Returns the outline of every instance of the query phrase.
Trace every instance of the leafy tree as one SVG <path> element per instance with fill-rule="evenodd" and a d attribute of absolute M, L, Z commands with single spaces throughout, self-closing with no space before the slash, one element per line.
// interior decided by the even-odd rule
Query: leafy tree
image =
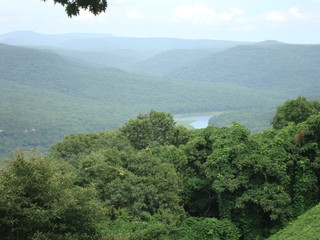
<path fill-rule="evenodd" d="M 6 240 L 53 239 L 71 239 L 86 240 L 99 238 L 98 224 L 102 218 L 104 210 L 96 197 L 96 191 L 91 187 L 79 187 L 74 184 L 76 179 L 68 165 L 60 162 L 54 161 L 48 158 L 31 154 L 17 153 L 10 163 L 1 170 L 0 175 L 0 189 L 1 193 L 0 204 L 0 238 Z"/>
<path fill-rule="evenodd" d="M 212 153 L 212 142 L 209 137 L 212 132 L 213 135 L 216 128 L 212 126 L 201 130 L 193 130 L 192 133 L 193 137 L 190 138 L 188 142 L 180 147 L 184 152 L 186 156 L 188 163 L 186 168 L 182 170 L 185 180 L 185 197 L 187 200 L 185 206 L 186 211 L 192 216 L 209 217 L 218 217 L 218 213 L 216 200 L 216 196 L 213 192 L 211 188 L 212 183 L 210 179 L 206 177 L 203 164 L 204 165 L 207 160 L 208 156 Z"/>
<path fill-rule="evenodd" d="M 127 138 L 123 136 L 117 131 L 105 131 L 97 134 L 96 133 L 82 134 L 71 134 L 65 137 L 63 141 L 55 143 L 50 149 L 50 156 L 54 158 L 60 158 L 64 160 L 69 161 L 76 166 L 76 162 L 71 161 L 79 155 L 88 154 L 93 151 L 99 150 L 102 148 L 114 148 L 122 151 L 131 149 L 130 143 Z"/>
<path fill-rule="evenodd" d="M 152 215 L 166 211 L 176 214 L 177 216 L 182 213 L 181 199 L 182 185 L 180 177 L 177 173 L 173 164 L 161 161 L 161 159 L 155 156 L 150 152 L 144 150 L 137 152 L 122 152 L 112 149 L 103 149 L 103 150 L 92 152 L 91 154 L 81 156 L 79 160 L 80 161 L 79 168 L 81 181 L 85 184 L 94 184 L 99 192 L 100 199 L 104 202 L 106 207 L 110 210 L 109 215 L 112 219 L 122 218 L 132 220 L 148 220 Z"/>
<path fill-rule="evenodd" d="M 105 11 L 107 7 L 107 1 L 105 0 L 54 0 L 54 3 L 58 3 L 65 7 L 67 14 L 69 17 L 76 16 L 80 13 L 80 9 L 82 9 L 87 10 L 87 9 L 95 15 Z M 41 0 L 44 1 L 48 1 L 46 0 Z"/>
<path fill-rule="evenodd" d="M 216 128 L 215 133 L 211 135 L 212 145 L 212 153 L 207 159 L 203 166 L 207 177 L 212 181 L 212 189 L 217 196 L 218 210 L 220 217 L 230 219 L 240 228 L 245 239 L 259 239 L 259 236 L 267 236 L 271 233 L 267 232 L 288 217 L 288 207 L 290 203 L 290 196 L 285 190 L 284 184 L 287 184 L 287 177 L 285 163 L 282 157 L 287 155 L 283 148 L 278 149 L 274 149 L 267 147 L 249 135 L 249 131 L 244 127 L 235 122 L 230 128 Z"/>
<path fill-rule="evenodd" d="M 320 109 L 320 104 L 317 100 L 312 101 L 308 101 L 305 97 L 298 96 L 296 100 L 289 100 L 287 101 L 282 105 L 277 108 L 277 111 L 273 119 L 272 124 L 273 128 L 278 129 L 280 129 L 288 125 L 289 122 L 292 122 L 296 124 L 299 123 L 303 122 L 309 117 L 312 115 L 319 113 Z"/>
<path fill-rule="evenodd" d="M 188 137 L 187 131 L 182 127 L 175 127 L 175 123 L 173 117 L 170 113 L 160 112 L 154 111 L 156 110 L 152 110 L 147 114 L 141 114 L 137 116 L 137 119 L 130 119 L 120 130 L 129 140 L 133 146 L 137 149 L 143 149 L 149 146 L 158 146 L 171 145 L 175 144 L 179 145 L 187 141 Z"/>

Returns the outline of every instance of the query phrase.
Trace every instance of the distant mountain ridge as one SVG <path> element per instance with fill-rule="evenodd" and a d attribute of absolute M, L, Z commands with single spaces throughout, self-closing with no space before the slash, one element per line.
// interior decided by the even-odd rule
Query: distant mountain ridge
<path fill-rule="evenodd" d="M 4 34 L 0 35 L 0 42 L 5 44 L 25 46 L 55 46 L 74 39 L 96 39 L 101 38 L 112 37 L 112 34 L 105 34 L 83 33 L 78 33 L 56 34 L 41 34 L 36 32 L 30 31 L 17 31 Z"/>
<path fill-rule="evenodd" d="M 180 49 L 201 48 L 219 45 L 227 45 L 244 44 L 248 42 L 216 40 L 197 40 L 173 38 L 148 38 L 126 37 L 118 37 L 107 34 L 95 34 L 81 33 L 61 34 L 49 35 L 41 34 L 30 31 L 19 31 L 0 35 L 0 42 L 13 45 L 30 46 L 55 46 L 63 48 L 76 49 L 85 48 L 94 49 L 101 48 L 118 49 L 149 50 L 161 50 L 163 51 L 173 49 Z"/>

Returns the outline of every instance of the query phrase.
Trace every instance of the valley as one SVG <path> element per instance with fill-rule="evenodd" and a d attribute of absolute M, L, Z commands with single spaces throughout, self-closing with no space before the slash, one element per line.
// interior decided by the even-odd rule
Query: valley
<path fill-rule="evenodd" d="M 318 78 L 320 74 L 318 66 L 320 51 L 319 45 L 294 45 L 271 42 L 258 43 L 204 40 L 141 38 L 122 38 L 109 35 L 89 34 L 45 35 L 32 32 L 16 32 L 0 36 L 0 62 L 1 106 L 0 127 L 1 155 L 8 156 L 15 148 L 39 148 L 45 151 L 55 142 L 72 133 L 84 133 L 118 129 L 124 122 L 140 113 L 144 113 L 153 109 L 179 114 L 189 114 L 204 112 L 224 112 L 210 120 L 210 125 L 229 126 L 235 119 L 255 132 L 259 132 L 269 127 L 275 107 L 288 99 L 303 95 L 311 99 L 319 99 L 320 89 Z M 24 133 L 24 129 L 36 129 L 36 131 Z"/>

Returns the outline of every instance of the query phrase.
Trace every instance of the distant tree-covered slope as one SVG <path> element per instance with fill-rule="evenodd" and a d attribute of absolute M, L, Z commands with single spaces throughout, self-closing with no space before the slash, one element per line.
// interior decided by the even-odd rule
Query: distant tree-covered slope
<path fill-rule="evenodd" d="M 69 133 L 100 131 L 106 129 L 116 129 L 131 116 L 153 109 L 165 110 L 174 113 L 186 113 L 210 111 L 235 110 L 245 108 L 255 108 L 268 105 L 274 106 L 287 99 L 287 96 L 264 91 L 258 91 L 236 85 L 206 82 L 196 83 L 173 82 L 169 80 L 146 77 L 130 73 L 113 68 L 98 68 L 90 67 L 60 56 L 50 51 L 16 47 L 0 44 L 0 76 L 1 92 L 0 99 L 1 103 L 0 108 L 1 113 L 0 130 L 1 153 L 8 152 L 18 147 L 35 147 L 40 146 L 45 148 Z"/>
<path fill-rule="evenodd" d="M 158 54 L 152 57 L 134 64 L 129 68 L 131 71 L 160 76 L 165 75 L 174 70 L 183 66 L 191 63 L 195 61 L 208 56 L 215 52 L 222 51 L 233 46 L 222 46 L 224 45 L 210 48 L 190 49 L 177 49 L 165 51 Z"/>
<path fill-rule="evenodd" d="M 276 44 L 271 44 L 269 42 L 259 44 L 238 46 L 225 51 L 216 53 L 191 64 L 187 65 L 182 68 L 174 70 L 168 75 L 174 79 L 202 82 L 221 82 L 235 84 L 256 89 L 269 89 L 278 91 L 289 92 L 301 95 L 303 94 L 307 96 L 312 95 L 319 94 L 320 84 L 319 78 L 320 74 L 319 61 L 320 63 L 320 45 L 302 45 Z"/>
<path fill-rule="evenodd" d="M 274 235 L 267 239 L 270 240 L 284 240 L 282 239 L 291 240 L 319 240 L 320 238 L 320 204 L 311 209 L 301 216 L 295 221 L 291 222 L 286 228 Z"/>
<path fill-rule="evenodd" d="M 275 114 L 275 110 L 273 109 L 266 108 L 264 109 L 246 109 L 234 111 L 225 112 L 221 114 L 214 116 L 213 117 L 209 119 L 209 125 L 211 125 L 221 127 L 230 126 L 234 120 L 250 129 L 251 133 L 255 133 L 260 132 L 271 127 L 272 118 Z"/>
<path fill-rule="evenodd" d="M 157 51 L 148 51 L 140 50 L 142 51 L 127 49 L 111 49 L 107 48 L 103 49 L 79 49 L 75 50 L 58 48 L 52 48 L 53 51 L 63 56 L 72 58 L 76 60 L 79 60 L 87 64 L 100 67 L 113 67 L 122 69 L 126 69 L 130 66 L 146 59 L 159 52 Z"/>

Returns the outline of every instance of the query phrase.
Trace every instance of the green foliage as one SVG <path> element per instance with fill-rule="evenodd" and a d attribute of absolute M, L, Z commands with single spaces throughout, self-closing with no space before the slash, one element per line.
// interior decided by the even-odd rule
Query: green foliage
<path fill-rule="evenodd" d="M 17 153 L 12 161 L 1 171 L 0 180 L 1 197 L 0 200 L 0 235 L 1 239 L 71 239 L 88 240 L 94 237 L 99 237 L 98 224 L 102 218 L 104 210 L 101 204 L 97 199 L 95 189 L 89 186 L 84 188 L 74 185 L 75 181 L 75 177 L 72 173 L 71 168 L 64 164 L 52 160 L 46 157 Z"/>
<path fill-rule="evenodd" d="M 97 133 L 84 134 L 71 134 L 65 137 L 64 141 L 58 142 L 50 148 L 50 156 L 57 158 L 61 158 L 68 161 L 75 157 L 79 154 L 88 154 L 93 151 L 102 149 L 103 148 L 110 148 L 115 149 L 120 151 L 131 150 L 130 142 L 123 136 L 118 132 L 114 131 L 106 131 L 96 134 Z"/>
<path fill-rule="evenodd" d="M 0 200 L 0 239 L 76 239 L 80 240 L 93 239 L 234 239 L 254 240 L 268 237 L 279 230 L 307 210 L 319 203 L 320 165 L 320 114 L 311 114 L 305 121 L 291 122 L 281 129 L 274 128 L 252 135 L 247 128 L 235 122 L 229 127 L 210 126 L 199 130 L 188 130 L 175 124 L 171 114 L 152 110 L 146 114 L 141 114 L 134 120 L 129 120 L 120 130 L 86 134 L 72 134 L 50 148 L 49 157 L 19 153 L 7 165 L 3 165 L 0 174 L 0 190 L 3 196 Z M 316 109 L 319 102 L 311 102 Z M 306 102 L 305 98 L 297 100 Z M 289 109 L 296 112 L 294 107 Z"/>
<path fill-rule="evenodd" d="M 109 221 L 104 224 L 104 232 L 103 230 L 104 239 L 109 240 L 119 240 L 117 239 L 126 240 L 146 240 L 169 239 L 168 234 L 170 231 L 170 226 L 160 221 L 155 220 L 147 221 L 131 221 L 131 222 L 123 220 L 116 220 L 114 221 Z"/>
<path fill-rule="evenodd" d="M 240 237 L 240 233 L 238 229 L 231 222 L 227 220 L 220 220 L 213 218 L 200 218 L 188 217 L 178 229 L 176 234 L 174 234 L 172 239 L 191 240 L 195 240 L 199 239 L 206 240 L 238 240 Z"/>
<path fill-rule="evenodd" d="M 286 215 L 285 208 L 290 204 L 290 199 L 287 193 L 281 190 L 285 173 L 281 165 L 279 165 L 271 159 L 263 155 L 258 144 L 251 138 L 247 129 L 235 123 L 229 128 L 216 128 L 215 134 L 212 134 L 213 148 L 212 154 L 208 158 L 204 166 L 206 175 L 212 182 L 212 188 L 217 195 L 217 200 L 220 217 L 230 219 L 240 227 L 246 239 L 254 239 L 258 236 L 264 235 L 264 225 L 271 229 L 270 221 L 275 221 Z M 248 221 L 254 217 L 255 221 Z"/>
<path fill-rule="evenodd" d="M 88 10 L 95 15 L 105 11 L 107 7 L 107 1 L 105 0 L 78 0 L 74 1 L 70 0 L 54 0 L 54 3 L 58 3 L 65 7 L 68 15 L 70 17 L 79 15 L 80 11 L 80 9 Z M 48 1 L 46 0 L 41 0 L 44 1 Z"/>
<path fill-rule="evenodd" d="M 278 129 L 280 129 L 288 125 L 289 122 L 292 122 L 296 124 L 299 123 L 303 122 L 309 117 L 320 112 L 320 103 L 317 101 L 309 101 L 304 97 L 299 96 L 296 100 L 290 100 L 286 101 L 283 105 L 279 106 L 275 115 L 272 122 L 273 128 Z"/>
<path fill-rule="evenodd" d="M 78 181 L 80 185 L 85 186 L 94 184 L 99 194 L 99 198 L 105 205 L 108 210 L 108 216 L 112 219 L 116 219 L 121 218 L 133 220 L 148 220 L 152 215 L 167 211 L 173 213 L 177 216 L 183 212 L 182 207 L 182 184 L 178 170 L 185 167 L 186 161 L 183 153 L 173 146 L 169 146 L 137 151 L 133 148 L 123 132 L 118 131 L 116 132 L 105 132 L 98 134 L 85 134 L 71 135 L 65 138 L 65 140 L 54 145 L 51 149 L 50 155 L 56 158 L 62 158 L 72 164 L 78 171 Z M 150 119 L 150 127 L 149 135 L 152 131 L 152 136 L 144 135 L 150 141 L 148 144 L 153 145 L 156 141 L 160 144 L 166 145 L 170 142 L 165 142 L 169 135 L 174 143 L 176 141 L 174 123 L 170 114 L 162 113 L 152 111 L 149 113 Z"/>
<path fill-rule="evenodd" d="M 175 123 L 171 114 L 152 110 L 148 114 L 142 115 L 143 114 L 138 115 L 136 120 L 130 119 L 120 130 L 129 140 L 134 147 L 138 149 L 143 149 L 149 146 L 155 146 L 159 145 L 161 146 L 170 145 L 175 143 L 180 144 L 186 142 L 187 138 L 186 134 L 184 134 L 188 132 L 182 128 L 184 127 L 175 128 Z"/>
<path fill-rule="evenodd" d="M 320 206 L 318 203 L 318 205 L 314 207 L 305 213 L 296 220 L 292 222 L 285 228 L 279 232 L 271 236 L 268 240 L 284 240 L 282 239 L 291 240 L 297 240 L 295 239 L 304 240 L 318 240 L 320 237 L 320 231 L 319 233 L 320 225 Z"/>

